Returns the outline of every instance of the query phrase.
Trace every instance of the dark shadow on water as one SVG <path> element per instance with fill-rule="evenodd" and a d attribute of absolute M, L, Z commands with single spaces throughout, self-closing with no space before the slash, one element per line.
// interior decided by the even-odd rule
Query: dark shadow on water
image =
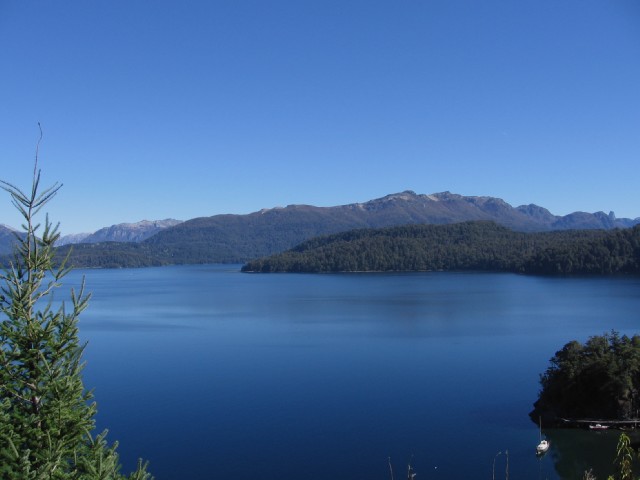
<path fill-rule="evenodd" d="M 585 429 L 544 429 L 543 434 L 551 443 L 551 448 L 546 456 L 551 456 L 558 476 L 564 480 L 583 479 L 585 471 L 592 470 L 593 475 L 598 479 L 605 479 L 614 473 L 614 462 L 616 455 L 616 448 L 621 432 L 617 430 L 609 430 L 596 432 Z M 632 432 L 627 432 L 634 444 L 640 440 L 640 433 Z M 637 461 L 634 467 L 634 471 L 639 472 L 639 466 Z"/>

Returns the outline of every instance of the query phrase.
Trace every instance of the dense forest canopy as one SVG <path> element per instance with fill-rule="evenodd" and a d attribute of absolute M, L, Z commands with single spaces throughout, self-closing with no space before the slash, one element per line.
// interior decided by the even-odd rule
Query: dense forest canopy
<path fill-rule="evenodd" d="M 626 420 L 638 418 L 640 409 L 640 335 L 629 337 L 613 331 L 604 335 L 591 337 L 583 344 L 575 340 L 568 343 L 551 358 L 549 367 L 541 377 L 541 389 L 539 397 L 530 416 L 536 422 L 541 417 L 546 425 L 561 424 L 561 419 L 593 419 Z"/>
<path fill-rule="evenodd" d="M 339 272 L 362 271 L 423 271 L 446 270 L 504 271 L 523 273 L 552 274 L 585 274 L 640 273 L 640 227 L 610 231 L 598 230 L 581 230 L 534 233 L 515 232 L 491 222 L 465 222 L 460 224 L 437 225 L 415 225 L 377 229 L 362 229 L 313 239 L 283 253 L 249 262 L 243 267 L 243 271 L 254 272 Z"/>

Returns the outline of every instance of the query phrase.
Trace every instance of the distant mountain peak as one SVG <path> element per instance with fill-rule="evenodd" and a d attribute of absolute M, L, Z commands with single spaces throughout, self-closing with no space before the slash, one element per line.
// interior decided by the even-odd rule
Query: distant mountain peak
<path fill-rule="evenodd" d="M 132 223 L 122 223 L 103 228 L 93 233 L 87 234 L 88 233 L 66 235 L 59 240 L 58 245 L 85 243 L 114 242 L 140 242 L 154 235 L 160 231 L 182 223 L 182 221 L 173 219 L 164 219 L 162 220 L 143 220 Z"/>
<path fill-rule="evenodd" d="M 372 201 L 389 201 L 398 200 L 409 201 L 414 200 L 419 196 L 414 192 L 410 190 L 407 190 L 402 192 L 387 195 L 379 199 Z"/>

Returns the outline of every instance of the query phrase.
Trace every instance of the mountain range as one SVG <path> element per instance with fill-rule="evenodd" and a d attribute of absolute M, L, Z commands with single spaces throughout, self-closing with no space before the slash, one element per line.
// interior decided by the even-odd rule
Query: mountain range
<path fill-rule="evenodd" d="M 162 230 L 179 224 L 182 221 L 171 219 L 151 221 L 145 220 L 134 223 L 123 223 L 102 228 L 93 233 L 83 233 L 66 235 L 62 236 L 58 242 L 59 246 L 70 244 L 83 243 L 116 242 L 141 242 L 152 236 Z"/>
<path fill-rule="evenodd" d="M 423 195 L 408 190 L 366 202 L 330 207 L 319 207 L 308 205 L 292 205 L 267 209 L 244 215 L 226 214 L 196 218 L 182 222 L 171 220 L 115 225 L 83 237 L 74 247 L 74 263 L 78 266 L 105 266 L 104 259 L 108 255 L 114 264 L 107 262 L 108 266 L 121 266 L 186 263 L 242 262 L 286 250 L 310 238 L 354 229 L 387 227 L 411 224 L 446 224 L 480 220 L 488 220 L 519 232 L 535 232 L 576 229 L 600 229 L 627 228 L 640 223 L 640 219 L 617 219 L 614 214 L 577 212 L 564 216 L 554 215 L 546 209 L 533 204 L 513 207 L 501 199 L 487 196 L 467 196 L 446 192 Z M 7 251 L 4 234 L 0 226 L 0 253 Z"/>
<path fill-rule="evenodd" d="M 152 221 L 145 220 L 134 223 L 124 223 L 102 228 L 93 233 L 80 233 L 64 235 L 57 241 L 57 246 L 62 246 L 71 244 L 88 243 L 113 242 L 141 242 L 145 240 L 163 229 L 171 227 L 182 222 L 179 220 L 169 219 Z M 13 242 L 14 244 L 16 230 L 5 225 L 0 224 L 0 255 L 11 253 Z"/>

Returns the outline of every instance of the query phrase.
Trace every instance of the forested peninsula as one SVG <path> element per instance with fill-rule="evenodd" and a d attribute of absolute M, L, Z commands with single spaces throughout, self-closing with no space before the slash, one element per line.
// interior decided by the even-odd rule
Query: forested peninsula
<path fill-rule="evenodd" d="M 640 408 L 640 336 L 620 336 L 616 331 L 606 334 L 592 337 L 584 344 L 574 340 L 568 343 L 552 357 L 550 366 L 541 377 L 541 392 L 529 417 L 536 423 L 541 419 L 545 426 L 577 426 L 580 420 L 631 421 L 638 419 Z"/>
<path fill-rule="evenodd" d="M 248 262 L 241 268 L 245 272 L 350 272 L 383 271 L 496 271 L 537 274 L 611 274 L 640 272 L 640 225 L 629 229 L 603 230 L 576 230 L 530 233 L 512 231 L 493 222 L 480 221 L 441 225 L 413 225 L 375 229 L 362 229 L 311 239 L 286 252 Z"/>

